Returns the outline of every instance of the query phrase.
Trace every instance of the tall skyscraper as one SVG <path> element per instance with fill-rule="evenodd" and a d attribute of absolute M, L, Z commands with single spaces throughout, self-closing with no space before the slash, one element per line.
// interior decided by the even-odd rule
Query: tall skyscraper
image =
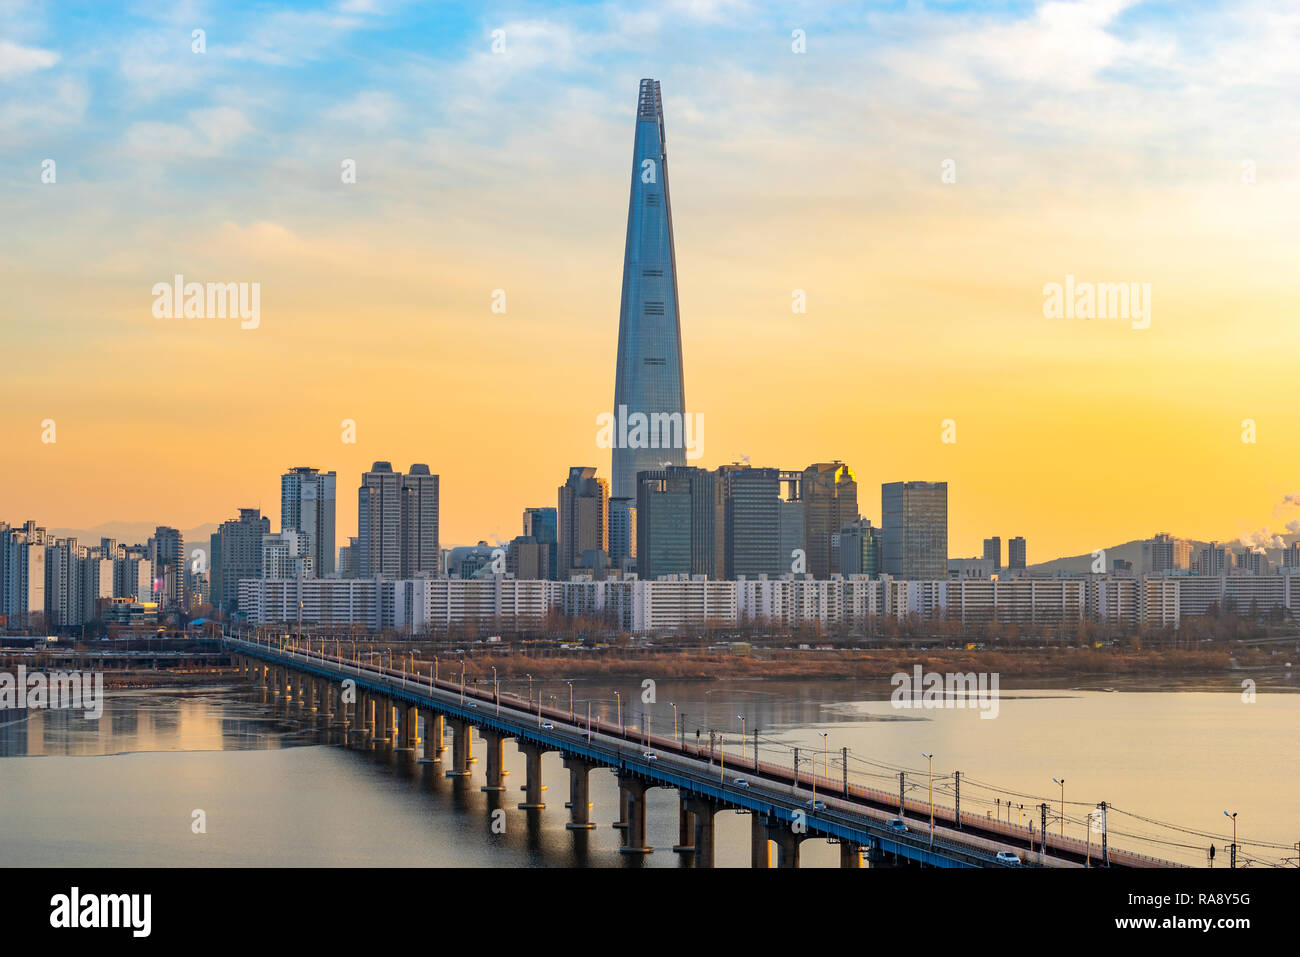
<path fill-rule="evenodd" d="M 296 467 L 281 476 L 281 532 L 294 531 L 302 537 L 299 546 L 303 557 L 309 558 L 317 576 L 332 577 L 335 571 L 336 472 L 322 473 L 311 467 Z"/>
<path fill-rule="evenodd" d="M 1008 540 L 1008 570 L 1013 572 L 1026 570 L 1026 543 L 1024 538 L 1019 536 Z"/>
<path fill-rule="evenodd" d="M 402 477 L 401 531 L 402 547 L 401 576 L 405 578 L 435 578 L 439 576 L 441 557 L 439 542 L 439 476 L 431 473 L 427 464 L 413 464 L 407 474 Z"/>
<path fill-rule="evenodd" d="M 723 541 L 723 574 L 728 580 L 742 576 L 754 578 L 762 574 L 776 577 L 789 572 L 790 557 L 782 551 L 781 522 L 780 471 L 774 468 L 752 468 L 746 465 L 727 465 L 719 468 L 716 473 L 722 505 Z"/>
<path fill-rule="evenodd" d="M 609 554 L 611 567 L 621 571 L 635 559 L 637 554 L 636 529 L 637 512 L 635 499 L 609 498 Z"/>
<path fill-rule="evenodd" d="M 363 474 L 358 493 L 358 553 L 355 557 L 358 577 L 365 578 L 379 577 L 393 579 L 400 578 L 402 565 L 401 519 L 402 513 L 402 474 L 393 471 L 390 461 L 376 461 L 371 470 Z"/>
<path fill-rule="evenodd" d="M 212 602 L 216 609 L 230 615 L 238 611 L 239 581 L 246 579 L 262 578 L 263 537 L 271 532 L 269 518 L 262 516 L 258 508 L 240 508 L 238 519 L 222 523 L 214 537 L 210 567 Z"/>
<path fill-rule="evenodd" d="M 983 558 L 992 560 L 993 564 L 993 574 L 999 574 L 1001 570 L 1001 541 L 1000 536 L 983 539 Z"/>
<path fill-rule="evenodd" d="M 882 485 L 883 550 L 882 572 L 893 576 L 908 579 L 945 580 L 948 576 L 947 482 L 896 482 Z"/>
<path fill-rule="evenodd" d="M 3 553 L 3 579 L 0 584 L 0 612 L 6 615 L 11 626 L 38 628 L 46 623 L 46 571 L 47 531 L 29 520 L 21 527 L 0 529 L 0 549 Z"/>
<path fill-rule="evenodd" d="M 556 508 L 540 507 L 529 507 L 524 510 L 522 528 L 523 536 L 531 538 L 548 547 L 547 578 L 558 579 L 559 540 L 558 535 L 558 514 Z"/>
<path fill-rule="evenodd" d="M 837 460 L 830 463 L 816 463 L 804 469 L 801 485 L 804 527 L 804 545 L 807 555 L 807 571 L 815 577 L 824 579 L 839 571 L 838 550 L 833 548 L 831 539 L 844 526 L 857 521 L 858 515 L 856 480 L 851 470 L 843 463 Z"/>
<path fill-rule="evenodd" d="M 805 553 L 803 502 L 801 498 L 801 488 L 804 474 L 800 471 L 782 470 L 779 474 L 779 479 L 782 490 L 780 505 L 780 545 L 782 568 L 782 574 L 795 572 L 795 554 Z"/>
<path fill-rule="evenodd" d="M 558 489 L 558 542 L 559 546 L 558 577 L 562 580 L 569 580 L 571 571 L 591 567 L 588 552 L 608 554 L 608 483 L 603 479 L 597 478 L 595 467 L 571 467 L 566 483 Z"/>
<path fill-rule="evenodd" d="M 186 559 L 182 534 L 176 529 L 160 525 L 148 543 L 150 558 L 153 564 L 155 600 L 159 601 L 160 611 L 188 610 L 186 587 Z"/>
<path fill-rule="evenodd" d="M 644 78 L 640 85 L 632 167 L 620 311 L 614 403 L 614 423 L 628 423 L 629 428 L 616 427 L 612 459 L 612 497 L 637 499 L 637 473 L 672 465 L 685 465 L 685 411 L 679 307 L 666 153 L 666 139 L 659 82 Z M 635 429 L 637 415 L 645 418 L 645 429 L 638 435 Z"/>
<path fill-rule="evenodd" d="M 696 467 L 675 466 L 638 473 L 637 522 L 637 560 L 639 577 L 651 580 L 663 575 L 706 575 L 713 579 L 723 577 L 720 556 L 720 501 L 717 494 L 715 473 Z"/>
<path fill-rule="evenodd" d="M 880 571 L 880 529 L 873 527 L 869 519 L 860 519 L 841 529 L 839 533 L 840 559 L 840 572 L 844 575 L 865 575 L 872 578 L 878 578 Z"/>

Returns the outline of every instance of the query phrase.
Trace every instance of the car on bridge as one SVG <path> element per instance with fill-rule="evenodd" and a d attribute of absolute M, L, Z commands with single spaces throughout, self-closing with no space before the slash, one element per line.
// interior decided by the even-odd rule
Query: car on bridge
<path fill-rule="evenodd" d="M 907 832 L 908 828 L 904 821 L 900 818 L 896 817 L 890 819 L 886 822 L 886 826 L 893 830 L 901 832 Z"/>
<path fill-rule="evenodd" d="M 745 778 L 739 777 L 733 778 L 733 785 L 738 787 L 745 788 L 749 788 L 749 782 Z"/>
<path fill-rule="evenodd" d="M 1013 852 L 1007 851 L 999 851 L 996 855 L 996 860 L 1000 863 L 1010 866 L 1019 866 L 1021 863 L 1019 856 Z"/>
<path fill-rule="evenodd" d="M 651 761 L 655 761 L 659 758 L 656 753 L 652 751 L 647 751 L 643 753 L 643 757 L 647 760 Z"/>
<path fill-rule="evenodd" d="M 814 799 L 811 799 L 805 803 L 810 808 L 814 810 L 824 810 L 826 805 L 822 802 Z"/>
<path fill-rule="evenodd" d="M 554 725 L 551 723 L 544 723 L 540 726 L 545 730 L 554 730 Z"/>

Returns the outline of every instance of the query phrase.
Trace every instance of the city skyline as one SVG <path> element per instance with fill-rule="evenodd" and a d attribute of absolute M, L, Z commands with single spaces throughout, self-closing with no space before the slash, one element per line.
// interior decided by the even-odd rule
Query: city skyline
<path fill-rule="evenodd" d="M 358 476 L 375 460 L 426 462 L 443 477 L 445 541 L 510 540 L 523 507 L 547 502 L 570 465 L 607 463 L 594 438 L 614 362 L 632 89 L 644 75 L 659 77 L 674 125 L 675 231 L 694 410 L 710 422 L 702 467 L 740 460 L 791 467 L 841 458 L 865 487 L 918 476 L 950 482 L 950 552 L 976 556 L 990 532 L 1024 534 L 1039 556 L 1077 554 L 1164 528 L 1203 541 L 1276 534 L 1300 516 L 1292 502 L 1300 413 L 1270 398 L 1264 383 L 1286 381 L 1296 293 L 1278 282 L 1298 249 L 1283 211 L 1296 179 L 1282 172 L 1288 145 L 1242 134 L 1211 150 L 1199 145 L 1206 129 L 1247 129 L 1238 98 L 1176 108 L 1248 43 L 1252 72 L 1234 74 L 1234 85 L 1266 95 L 1291 78 L 1284 51 L 1296 28 L 1255 5 L 1229 24 L 1213 6 L 1197 7 L 1190 28 L 1137 5 L 1053 5 L 983 12 L 803 10 L 804 52 L 779 15 L 705 3 L 676 21 L 619 19 L 628 9 L 558 9 L 543 17 L 488 21 L 469 7 L 443 9 L 435 32 L 418 11 L 342 14 L 331 26 L 288 11 L 273 40 L 236 11 L 193 53 L 190 17 L 101 24 L 92 38 L 62 13 L 4 12 L 17 51 L 1 80 L 7 205 L 31 227 L 2 241 L 10 272 L 0 444 L 16 466 L 0 472 L 0 498 L 10 519 L 86 528 L 115 519 L 194 529 L 254 504 L 273 514 L 278 473 L 299 462 Z M 262 317 L 254 330 L 218 319 L 158 319 L 150 313 L 150 288 L 175 276 L 262 284 Z M 1072 279 L 1151 283 L 1149 329 L 1102 319 L 1045 319 L 1043 289 Z M 1068 27 L 1090 53 L 1060 68 L 958 48 L 955 36 L 1022 36 L 1026 49 L 1059 50 Z M 355 54 L 354 87 L 313 90 L 319 49 Z M 1107 105 L 1136 98 L 1147 120 L 1095 136 Z M 154 53 L 147 68 L 85 57 L 104 42 Z M 1047 108 L 1082 88 L 1095 96 L 1094 110 L 1067 120 Z M 1010 99 L 1006 79 L 1038 82 L 1038 114 Z M 180 372 L 167 403 L 158 402 L 159 355 Z M 448 396 L 472 396 L 475 423 L 445 411 Z M 809 116 L 800 97 L 811 82 L 830 107 Z M 50 125 L 17 105 L 29 101 L 68 121 Z M 342 498 L 338 527 L 356 528 L 350 497 Z M 44 156 L 57 162 L 57 180 L 40 181 Z M 356 160 L 356 183 L 339 181 L 343 161 Z M 282 127 L 289 96 L 304 106 Z M 940 51 L 948 68 L 922 77 Z M 398 44 L 395 66 L 374 54 Z"/>

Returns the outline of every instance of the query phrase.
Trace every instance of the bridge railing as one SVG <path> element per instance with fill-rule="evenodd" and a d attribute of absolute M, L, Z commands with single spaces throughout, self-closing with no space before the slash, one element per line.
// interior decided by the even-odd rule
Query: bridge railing
<path fill-rule="evenodd" d="M 461 695 L 478 703 L 497 703 L 542 721 L 563 721 L 590 733 L 615 736 L 654 750 L 705 760 L 718 766 L 720 775 L 751 773 L 774 782 L 812 791 L 814 787 L 818 798 L 837 798 L 850 804 L 871 804 L 875 813 L 898 813 L 898 793 L 849 782 L 846 791 L 842 775 L 838 778 L 801 772 L 796 776 L 794 768 L 760 760 L 758 755 L 742 755 L 657 734 L 645 734 L 637 728 L 593 717 L 588 725 L 585 713 L 544 705 L 539 697 L 536 705 L 527 704 L 520 697 L 481 690 L 474 685 L 395 668 L 306 648 L 285 647 L 274 643 L 235 639 L 261 651 L 293 661 L 313 661 L 333 665 L 343 673 L 368 674 L 398 681 L 404 686 L 426 687 Z M 960 828 L 973 828 L 1005 838 L 1006 842 L 1026 853 L 1037 854 L 1042 844 L 1042 832 L 963 811 Z M 1047 834 L 1047 853 L 1060 852 L 1085 857 L 1094 849 L 1087 841 Z M 1138 866 L 1179 866 L 1173 863 L 1111 846 L 1108 850 L 1110 862 Z M 928 820 L 932 809 L 930 802 L 904 797 L 901 814 L 915 821 Z M 937 803 L 932 806 L 936 825 L 948 828 L 958 827 L 955 808 Z M 971 835 L 978 844 L 968 845 L 983 854 L 996 845 Z M 947 836 L 944 841 L 963 847 L 962 841 Z M 1095 852 L 1100 860 L 1099 842 Z"/>

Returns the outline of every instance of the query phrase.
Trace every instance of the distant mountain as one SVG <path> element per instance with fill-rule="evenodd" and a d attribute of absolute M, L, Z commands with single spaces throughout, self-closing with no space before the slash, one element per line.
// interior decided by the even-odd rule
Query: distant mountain
<path fill-rule="evenodd" d="M 1041 574 L 1073 573 L 1084 574 L 1090 573 L 1094 559 L 1090 553 L 1082 555 L 1063 557 L 1028 566 L 1029 572 Z M 1105 548 L 1107 572 L 1111 571 L 1115 558 L 1132 562 L 1134 573 L 1142 573 L 1142 545 L 1150 539 L 1140 539 Z M 1267 556 L 1275 567 L 1282 564 L 1283 549 L 1266 548 Z M 1234 552 L 1244 547 L 1240 540 L 1219 540 L 1218 545 Z M 1177 541 L 1191 541 L 1193 560 L 1198 554 L 1210 542 L 1180 539 L 1176 536 Z M 1284 535 L 1284 540 L 1290 545 L 1300 536 Z"/>
<path fill-rule="evenodd" d="M 129 545 L 145 544 L 158 527 L 157 523 L 114 521 L 83 529 L 67 528 L 53 528 L 49 530 L 51 535 L 62 538 L 73 537 L 82 545 L 97 545 L 101 538 L 113 538 L 117 543 Z M 219 527 L 214 523 L 208 523 L 194 528 L 180 530 L 188 551 L 193 547 L 202 547 L 206 553 L 210 535 Z"/>

